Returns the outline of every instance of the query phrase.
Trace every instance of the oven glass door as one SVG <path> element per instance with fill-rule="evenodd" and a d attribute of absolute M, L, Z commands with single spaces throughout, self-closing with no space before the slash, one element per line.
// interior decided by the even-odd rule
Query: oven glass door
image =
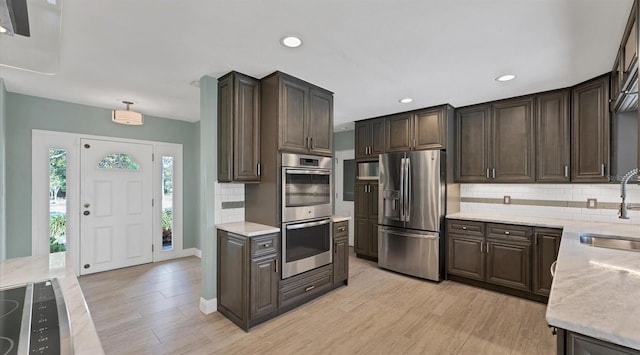
<path fill-rule="evenodd" d="M 283 257 L 284 261 L 283 276 L 285 278 L 331 263 L 332 259 L 331 226 L 331 218 L 324 219 L 290 223 L 284 224 Z"/>
<path fill-rule="evenodd" d="M 330 187 L 331 171 L 322 169 L 295 169 L 287 168 L 285 171 L 285 195 L 285 201 L 284 202 L 286 207 L 314 206 L 319 205 L 330 204 Z"/>

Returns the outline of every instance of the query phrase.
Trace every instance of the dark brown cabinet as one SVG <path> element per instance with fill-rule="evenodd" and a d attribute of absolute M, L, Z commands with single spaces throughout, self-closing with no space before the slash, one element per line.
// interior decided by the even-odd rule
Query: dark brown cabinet
<path fill-rule="evenodd" d="M 355 125 L 355 159 L 378 159 L 378 155 L 385 153 L 385 118 L 377 118 L 363 121 L 357 121 Z"/>
<path fill-rule="evenodd" d="M 539 228 L 534 228 L 534 235 L 533 268 L 533 285 L 532 292 L 544 296 L 549 296 L 553 279 L 550 272 L 551 265 L 556 261 L 558 254 L 561 240 L 562 230 Z"/>
<path fill-rule="evenodd" d="M 536 182 L 551 182 L 558 183 L 570 181 L 570 100 L 569 90 L 563 90 L 537 95 L 536 110 Z"/>
<path fill-rule="evenodd" d="M 636 355 L 640 355 L 640 351 L 601 340 L 570 331 L 568 331 L 561 329 L 557 329 L 557 355 Z"/>
<path fill-rule="evenodd" d="M 450 107 L 449 105 L 394 115 L 386 118 L 386 152 L 397 152 L 413 150 L 438 149 L 445 149 L 446 145 L 446 122 L 445 118 Z"/>
<path fill-rule="evenodd" d="M 218 181 L 223 182 L 260 182 L 260 80 L 235 72 L 230 72 L 218 80 Z"/>
<path fill-rule="evenodd" d="M 377 229 L 378 207 L 378 186 L 377 181 L 368 183 L 362 182 L 356 182 L 355 187 L 354 210 L 355 210 L 354 229 L 354 249 L 357 256 L 372 259 L 377 259 L 378 255 L 378 236 Z"/>
<path fill-rule="evenodd" d="M 482 251 L 483 247 L 483 237 L 477 237 L 453 234 L 448 234 L 448 271 L 449 273 L 481 281 L 485 280 L 485 255 Z"/>
<path fill-rule="evenodd" d="M 571 173 L 573 182 L 609 182 L 609 167 L 610 123 L 608 99 L 609 93 L 609 75 L 580 84 L 572 89 L 572 146 Z"/>
<path fill-rule="evenodd" d="M 349 231 L 348 226 L 348 221 L 343 221 L 341 222 L 335 222 L 334 227 L 333 248 L 334 252 L 333 261 L 333 283 L 336 284 L 347 283 L 349 270 L 349 254 L 348 235 Z"/>
<path fill-rule="evenodd" d="M 487 238 L 486 245 L 487 263 L 486 282 L 511 288 L 526 291 L 530 291 L 530 251 L 531 247 L 529 242 L 511 240 L 507 238 L 502 239 Z"/>
<path fill-rule="evenodd" d="M 224 231 L 218 229 L 217 262 L 217 294 L 218 310 L 244 330 L 248 330 L 252 326 L 276 315 L 278 311 L 278 295 L 280 275 L 279 266 L 279 234 L 273 234 L 251 237 L 247 237 Z"/>
<path fill-rule="evenodd" d="M 638 19 L 638 1 L 635 0 L 619 47 L 617 56 L 612 69 L 610 82 L 611 86 L 610 90 L 611 98 L 611 111 L 616 112 L 637 110 L 638 106 L 638 98 L 637 94 L 638 88 L 638 29 L 637 25 Z"/>
<path fill-rule="evenodd" d="M 535 182 L 535 167 L 533 97 L 526 97 L 500 101 L 490 104 L 472 106 L 458 110 L 456 117 L 456 138 L 457 142 L 455 175 L 458 182 Z"/>
<path fill-rule="evenodd" d="M 332 156 L 333 118 L 333 93 L 281 72 L 275 72 L 261 80 L 262 86 L 262 106 L 263 125 L 273 125 L 277 127 L 278 141 L 278 149 L 285 152 L 313 154 L 328 156 Z M 272 138 L 262 136 L 268 140 Z"/>

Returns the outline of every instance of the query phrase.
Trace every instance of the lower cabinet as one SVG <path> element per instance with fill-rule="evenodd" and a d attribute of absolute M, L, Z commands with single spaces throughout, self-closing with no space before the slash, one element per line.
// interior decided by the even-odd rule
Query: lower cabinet
<path fill-rule="evenodd" d="M 640 355 L 640 351 L 614 344 L 577 333 L 561 329 L 557 329 L 557 354 L 560 355 Z"/>
<path fill-rule="evenodd" d="M 354 230 L 355 236 L 354 245 L 354 250 L 357 256 L 378 261 L 377 260 L 378 256 L 378 239 L 377 220 L 364 218 L 355 218 L 354 223 Z"/>
<path fill-rule="evenodd" d="M 467 281 L 475 285 L 489 288 L 527 298 L 542 301 L 548 297 L 552 281 L 549 269 L 552 263 L 556 260 L 562 231 L 561 230 L 514 225 L 458 220 L 447 220 L 447 274 L 450 279 L 463 282 Z"/>
<path fill-rule="evenodd" d="M 253 237 L 247 237 L 224 231 L 218 229 L 217 262 L 217 310 L 244 330 L 273 316 L 278 313 L 278 286 L 280 278 L 279 261 L 279 234 L 271 234 Z"/>
<path fill-rule="evenodd" d="M 347 221 L 334 222 L 333 253 L 334 251 L 333 260 L 333 281 L 334 285 L 347 284 L 348 280 L 349 266 L 348 224 Z"/>

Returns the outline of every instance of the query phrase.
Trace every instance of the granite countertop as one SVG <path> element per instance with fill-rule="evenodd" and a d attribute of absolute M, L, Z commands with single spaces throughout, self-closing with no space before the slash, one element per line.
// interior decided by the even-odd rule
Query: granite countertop
<path fill-rule="evenodd" d="M 589 233 L 605 235 L 609 234 L 640 240 L 640 225 L 624 223 L 618 224 L 555 219 L 456 213 L 447 218 L 559 228 L 564 228 L 555 274 L 547 307 L 546 320 L 551 325 L 617 344 L 640 350 L 640 329 L 637 325 L 640 318 L 640 253 L 629 251 L 593 247 L 580 243 L 579 238 L 582 234 Z"/>
<path fill-rule="evenodd" d="M 332 220 L 334 222 L 339 222 L 351 220 L 353 218 L 350 216 L 345 216 L 337 215 L 333 215 Z"/>
<path fill-rule="evenodd" d="M 47 255 L 46 256 L 26 257 L 0 260 L 0 287 L 4 287 L 23 284 L 32 281 L 41 281 L 46 279 L 57 278 L 59 282 L 69 314 L 72 332 L 73 345 L 75 354 L 104 354 L 103 350 L 83 294 L 77 279 L 72 269 L 71 263 L 64 252 Z"/>
<path fill-rule="evenodd" d="M 228 223 L 216 224 L 216 228 L 224 230 L 233 233 L 248 237 L 252 237 L 267 234 L 276 233 L 280 232 L 280 228 L 270 226 L 256 223 L 243 221 L 244 222 L 234 222 Z"/>

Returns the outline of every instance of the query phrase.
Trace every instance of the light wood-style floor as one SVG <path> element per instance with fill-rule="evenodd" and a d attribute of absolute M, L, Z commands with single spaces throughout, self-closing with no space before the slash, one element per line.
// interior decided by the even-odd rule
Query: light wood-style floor
<path fill-rule="evenodd" d="M 555 340 L 544 319 L 545 305 L 448 281 L 437 284 L 379 269 L 375 263 L 351 256 L 349 285 L 331 292 L 284 315 L 255 327 L 247 334 L 217 312 L 207 316 L 199 313 L 200 283 L 200 259 L 193 257 L 123 269 L 80 277 L 80 282 L 104 348 L 107 354 L 317 354 L 542 354 L 546 355 L 555 353 Z"/>

